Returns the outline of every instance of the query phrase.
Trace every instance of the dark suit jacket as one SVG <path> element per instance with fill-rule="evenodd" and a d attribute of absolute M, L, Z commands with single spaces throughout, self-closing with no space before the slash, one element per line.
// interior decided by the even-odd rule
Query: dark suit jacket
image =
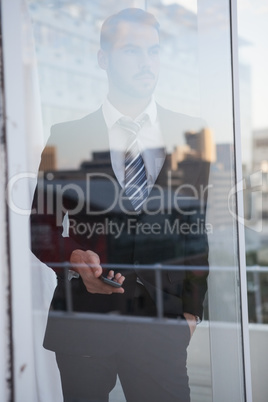
<path fill-rule="evenodd" d="M 87 312 L 104 313 L 115 312 L 127 315 L 133 315 L 133 303 L 137 276 L 144 285 L 152 301 L 156 304 L 156 283 L 154 270 L 143 268 L 147 266 L 163 266 L 169 268 L 161 271 L 161 292 L 165 317 L 175 317 L 187 312 L 202 317 L 204 296 L 207 288 L 206 280 L 208 272 L 208 250 L 207 237 L 204 226 L 206 197 L 200 197 L 200 186 L 206 186 L 208 181 L 209 164 L 201 160 L 194 160 L 182 163 L 173 179 L 170 173 L 170 160 L 168 156 L 147 201 L 145 211 L 137 215 L 121 190 L 114 175 L 108 152 L 101 154 L 102 159 L 84 163 L 77 169 L 61 171 L 43 171 L 49 145 L 56 146 L 57 152 L 67 159 L 67 153 L 71 151 L 75 155 L 91 149 L 91 143 L 96 137 L 100 140 L 103 150 L 109 151 L 108 135 L 101 109 L 79 120 L 58 124 L 52 127 L 48 144 L 42 155 L 38 183 L 35 193 L 31 218 L 32 238 L 32 251 L 40 260 L 53 268 L 57 274 L 58 283 L 51 306 L 51 310 L 66 311 L 66 283 L 62 263 L 68 261 L 73 250 L 78 249 L 86 250 L 90 249 L 98 253 L 103 264 L 112 264 L 126 275 L 124 295 L 95 295 L 89 294 L 80 278 L 71 280 L 72 309 L 76 312 Z M 203 128 L 200 120 L 166 110 L 158 105 L 158 113 L 161 129 L 166 140 L 176 145 L 183 145 L 183 132 Z M 77 331 L 75 321 L 69 327 L 60 320 L 56 326 L 49 321 L 46 338 L 46 346 L 51 349 L 61 350 L 62 341 L 68 331 L 68 339 L 63 350 L 69 349 L 83 351 L 82 342 L 77 346 Z M 68 237 L 62 237 L 62 219 L 67 210 L 71 224 Z M 187 186 L 182 186 L 180 192 L 180 184 L 190 184 L 198 191 L 188 199 Z M 88 342 L 88 325 L 79 330 Z M 87 229 L 88 224 L 96 229 L 90 238 Z M 121 234 L 117 236 L 114 231 L 115 226 L 123 228 Z"/>

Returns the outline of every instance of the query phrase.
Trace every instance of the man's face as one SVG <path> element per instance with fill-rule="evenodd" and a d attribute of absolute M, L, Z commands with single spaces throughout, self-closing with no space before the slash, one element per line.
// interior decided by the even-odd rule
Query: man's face
<path fill-rule="evenodd" d="M 143 99 L 151 96 L 154 91 L 158 79 L 159 69 L 159 36 L 157 30 L 149 25 L 127 22 L 123 22 L 119 24 L 112 48 L 106 52 L 106 70 L 108 77 L 110 89 L 114 89 L 130 97 Z"/>

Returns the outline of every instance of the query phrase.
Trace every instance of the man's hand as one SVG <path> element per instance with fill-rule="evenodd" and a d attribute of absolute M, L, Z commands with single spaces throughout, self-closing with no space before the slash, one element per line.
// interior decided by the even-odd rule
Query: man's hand
<path fill-rule="evenodd" d="M 116 288 L 104 283 L 100 278 L 102 274 L 103 270 L 100 264 L 100 260 L 97 254 L 90 250 L 85 251 L 77 249 L 73 251 L 70 258 L 70 262 L 72 265 L 72 269 L 80 274 L 81 277 L 88 292 L 92 293 L 105 294 L 120 293 L 124 293 L 124 289 L 122 287 Z M 123 284 L 125 277 L 118 273 L 114 276 L 114 272 L 110 270 L 106 278 L 112 279 L 121 284 Z"/>
<path fill-rule="evenodd" d="M 196 328 L 197 324 L 196 317 L 193 315 L 189 313 L 183 313 L 184 316 L 189 326 L 190 330 L 191 338 Z"/>

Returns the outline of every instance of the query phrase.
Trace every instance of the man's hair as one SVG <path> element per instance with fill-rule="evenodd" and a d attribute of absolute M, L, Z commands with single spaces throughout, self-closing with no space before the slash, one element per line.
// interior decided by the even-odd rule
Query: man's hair
<path fill-rule="evenodd" d="M 118 27 L 121 22 L 136 23 L 148 25 L 156 29 L 159 34 L 160 26 L 154 15 L 141 9 L 137 8 L 127 8 L 109 17 L 104 21 L 101 29 L 100 40 L 100 48 L 106 51 L 111 49 L 116 40 Z"/>

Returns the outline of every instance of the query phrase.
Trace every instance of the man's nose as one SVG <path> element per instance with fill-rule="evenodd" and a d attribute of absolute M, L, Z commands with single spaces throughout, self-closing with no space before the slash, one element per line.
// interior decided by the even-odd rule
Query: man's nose
<path fill-rule="evenodd" d="M 152 63 L 152 60 L 148 52 L 144 51 L 145 52 L 141 52 L 139 59 L 139 67 L 142 68 L 146 68 L 151 67 Z"/>

